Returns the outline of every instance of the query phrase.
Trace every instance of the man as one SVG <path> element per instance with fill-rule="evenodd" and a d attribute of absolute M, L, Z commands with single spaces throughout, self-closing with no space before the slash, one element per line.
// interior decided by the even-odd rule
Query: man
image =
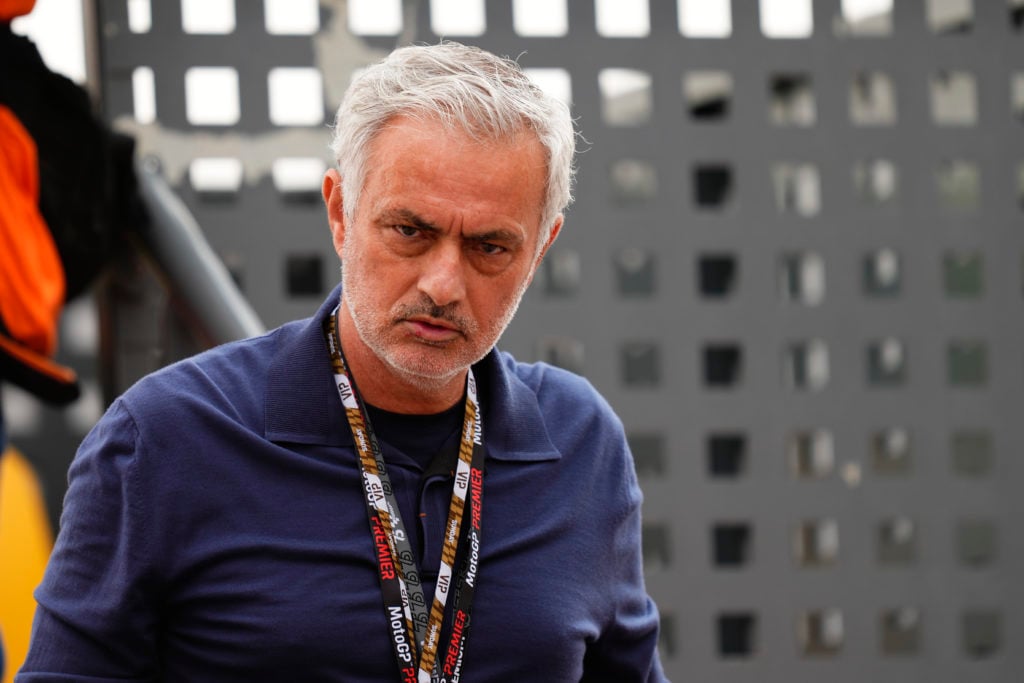
<path fill-rule="evenodd" d="M 86 439 L 74 461 L 58 545 L 41 587 L 32 648 L 17 681 L 85 680 L 336 681 L 664 681 L 656 650 L 658 615 L 644 588 L 640 556 L 640 496 L 621 425 L 586 381 L 546 365 L 524 365 L 493 348 L 560 227 L 570 196 L 574 134 L 568 111 L 533 87 L 515 64 L 473 48 L 446 43 L 397 50 L 353 83 L 338 111 L 334 144 L 339 168 L 327 172 L 322 188 L 334 245 L 343 262 L 342 284 L 311 320 L 285 325 L 264 337 L 224 346 L 154 374 L 125 393 Z"/>

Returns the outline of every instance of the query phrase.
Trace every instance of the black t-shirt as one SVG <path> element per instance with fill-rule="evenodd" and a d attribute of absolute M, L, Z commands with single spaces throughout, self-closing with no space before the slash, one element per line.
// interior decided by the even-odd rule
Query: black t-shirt
<path fill-rule="evenodd" d="M 457 454 L 458 435 L 464 419 L 465 411 L 465 401 L 461 400 L 443 412 L 431 414 L 404 414 L 387 411 L 365 403 L 365 407 L 374 433 L 380 442 L 388 445 L 413 461 L 428 475 L 435 469 L 430 466 L 438 459 L 438 466 L 444 466 L 449 458 L 438 455 L 449 455 L 452 440 L 455 444 L 455 451 Z M 454 466 L 454 461 L 449 467 Z"/>

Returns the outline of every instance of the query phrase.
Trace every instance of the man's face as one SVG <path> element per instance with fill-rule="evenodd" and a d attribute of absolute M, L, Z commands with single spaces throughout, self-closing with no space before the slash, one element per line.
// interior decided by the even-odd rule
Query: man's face
<path fill-rule="evenodd" d="M 335 245 L 343 261 L 343 301 L 364 345 L 405 380 L 425 384 L 454 379 L 491 349 L 512 318 L 540 259 L 561 225 L 556 225 L 547 243 L 540 245 L 540 220 L 547 176 L 544 149 L 534 135 L 525 135 L 511 143 L 480 143 L 461 132 L 448 131 L 438 122 L 397 117 L 385 127 L 371 145 L 365 180 L 351 224 L 332 214 Z"/>

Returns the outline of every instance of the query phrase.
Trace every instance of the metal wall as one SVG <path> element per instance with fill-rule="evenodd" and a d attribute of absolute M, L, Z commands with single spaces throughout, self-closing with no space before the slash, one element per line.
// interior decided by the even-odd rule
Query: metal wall
<path fill-rule="evenodd" d="M 447 36 L 510 55 L 569 89 L 587 151 L 580 155 L 577 197 L 561 236 L 501 345 L 524 359 L 548 359 L 585 374 L 613 403 L 631 435 L 644 492 L 647 579 L 664 617 L 663 656 L 669 676 L 678 681 L 1015 681 L 1024 669 L 1020 512 L 1024 340 L 1024 10 L 1016 0 L 898 0 L 893 11 L 857 20 L 836 0 L 815 0 L 803 23 L 778 27 L 762 1 L 734 0 L 711 38 L 682 21 L 695 1 L 617 2 L 637 9 L 636 22 L 604 22 L 604 3 L 570 0 L 565 35 L 520 35 L 511 1 L 490 0 L 479 33 Z M 141 153 L 155 155 L 260 315 L 270 325 L 309 314 L 339 277 L 318 195 L 331 115 L 352 71 L 408 41 L 434 42 L 443 17 L 429 1 L 406 3 L 401 27 L 382 37 L 350 33 L 344 0 L 314 2 L 314 24 L 266 27 L 274 2 L 229 1 L 234 20 L 185 30 L 180 2 L 97 1 L 105 110 L 109 118 L 138 137 Z M 303 3 L 292 2 L 282 18 L 301 24 Z M 303 92 L 318 99 L 314 107 L 300 107 Z"/>

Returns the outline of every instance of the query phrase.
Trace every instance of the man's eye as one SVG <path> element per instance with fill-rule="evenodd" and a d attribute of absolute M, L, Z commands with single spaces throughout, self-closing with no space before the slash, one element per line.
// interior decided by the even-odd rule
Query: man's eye
<path fill-rule="evenodd" d="M 492 243 L 484 242 L 480 244 L 480 250 L 487 255 L 500 255 L 508 251 L 505 247 Z"/>
<path fill-rule="evenodd" d="M 410 237 L 408 238 L 419 236 L 421 232 L 420 229 L 412 226 L 404 225 L 397 225 L 393 227 L 397 233 L 404 237 Z"/>

